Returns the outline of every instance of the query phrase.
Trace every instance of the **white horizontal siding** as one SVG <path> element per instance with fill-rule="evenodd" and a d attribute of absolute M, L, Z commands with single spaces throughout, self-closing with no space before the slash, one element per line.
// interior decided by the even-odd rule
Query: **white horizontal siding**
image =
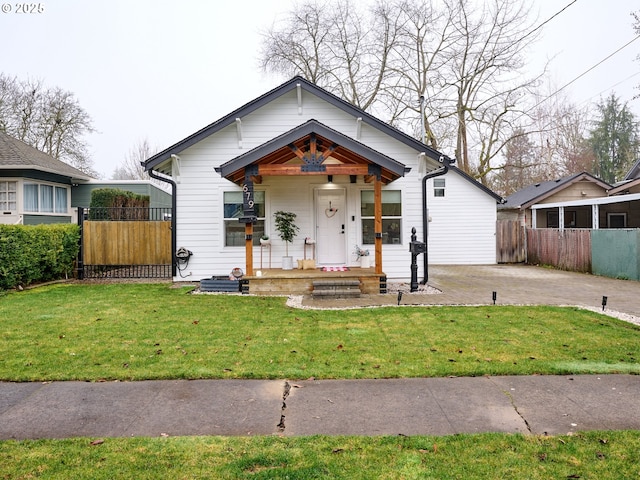
<path fill-rule="evenodd" d="M 242 142 L 239 146 L 236 125 L 232 124 L 180 153 L 180 174 L 177 187 L 177 246 L 187 248 L 194 253 L 183 273 L 189 280 L 197 280 L 215 275 L 226 275 L 235 267 L 245 268 L 245 247 L 225 247 L 223 225 L 223 191 L 239 190 L 238 186 L 220 177 L 214 168 L 296 127 L 312 118 L 355 139 L 356 119 L 307 92 L 303 92 L 303 115 L 298 114 L 297 93 L 293 91 L 242 118 Z M 429 259 L 431 264 L 495 264 L 495 232 L 496 204 L 493 198 L 455 173 L 446 175 L 446 198 L 433 199 L 432 181 L 428 182 L 429 212 L 432 219 L 429 237 Z M 409 279 L 411 257 L 409 250 L 411 227 L 416 227 L 418 240 L 422 240 L 422 184 L 418 166 L 418 152 L 363 123 L 358 141 L 412 168 L 411 173 L 384 188 L 403 191 L 402 245 L 383 245 L 383 269 L 390 279 Z M 271 256 L 273 268 L 279 268 L 285 248 L 273 226 L 273 213 L 280 209 L 297 213 L 298 236 L 289 248 L 289 254 L 296 259 L 303 258 L 305 236 L 314 237 L 314 188 L 327 188 L 325 176 L 305 176 L 301 177 L 264 177 L 264 183 L 254 188 L 266 191 L 266 230 L 272 239 Z M 336 176 L 333 183 L 346 189 L 347 221 L 345 231 L 349 265 L 357 266 L 354 245 L 361 245 L 360 190 L 374 188 L 359 178 L 357 184 L 350 184 L 348 176 Z M 254 246 L 254 267 L 259 268 L 261 248 Z M 268 249 L 263 249 L 263 266 L 268 264 Z M 422 275 L 422 258 L 418 257 L 419 275 Z"/>
<path fill-rule="evenodd" d="M 497 206 L 494 198 L 471 184 L 456 173 L 449 172 L 445 177 L 445 197 L 433 197 L 433 180 L 428 180 L 428 211 L 431 218 L 428 241 L 430 263 L 437 264 L 496 264 L 495 230 Z"/>

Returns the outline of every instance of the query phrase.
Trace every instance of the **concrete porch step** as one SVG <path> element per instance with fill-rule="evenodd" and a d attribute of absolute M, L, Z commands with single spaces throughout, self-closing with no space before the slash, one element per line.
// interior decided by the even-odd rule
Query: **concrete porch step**
<path fill-rule="evenodd" d="M 317 280 L 313 281 L 313 289 L 311 293 L 313 297 L 322 298 L 356 298 L 361 296 L 360 281 L 352 279 L 332 279 L 330 280 Z"/>

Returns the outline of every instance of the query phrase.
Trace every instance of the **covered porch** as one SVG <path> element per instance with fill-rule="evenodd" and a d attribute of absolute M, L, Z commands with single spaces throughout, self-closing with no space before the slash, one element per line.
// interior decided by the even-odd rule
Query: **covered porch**
<path fill-rule="evenodd" d="M 274 293 L 309 293 L 315 279 L 319 281 L 326 277 L 359 280 L 363 293 L 379 293 L 385 289 L 386 277 L 383 271 L 383 238 L 388 233 L 383 232 L 383 212 L 382 187 L 411 171 L 405 165 L 314 120 L 310 120 L 296 128 L 220 166 L 216 171 L 223 177 L 240 186 L 243 191 L 243 210 L 239 223 L 244 224 L 245 268 L 245 281 L 251 293 L 269 292 Z M 294 194 L 301 178 L 322 177 L 330 184 L 335 176 L 347 180 L 349 184 L 363 183 L 373 185 L 373 215 L 371 236 L 373 268 L 363 269 L 344 264 L 350 268 L 342 272 L 326 272 L 318 269 L 306 270 L 288 270 L 272 269 L 257 271 L 255 253 L 258 238 L 254 238 L 254 227 L 256 220 L 254 187 L 268 182 L 264 177 L 278 177 L 281 183 L 286 178 L 290 189 L 279 189 L 280 200 Z M 346 222 L 335 219 L 325 220 L 323 215 L 318 214 L 312 221 L 318 250 L 330 248 L 338 242 L 344 243 Z M 308 211 L 320 211 L 318 205 L 327 198 L 317 194 L 310 204 L 303 207 Z M 357 216 L 352 216 L 349 221 L 355 223 Z M 319 260 L 319 266 L 328 265 Z M 439 166 L 435 161 L 433 167 Z"/>

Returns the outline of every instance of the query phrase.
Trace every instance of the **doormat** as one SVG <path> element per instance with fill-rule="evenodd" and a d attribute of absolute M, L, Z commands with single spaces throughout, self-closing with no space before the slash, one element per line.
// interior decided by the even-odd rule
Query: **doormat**
<path fill-rule="evenodd" d="M 349 267 L 344 266 L 330 267 L 326 267 L 326 266 L 322 268 L 323 273 L 324 272 L 340 272 L 349 271 Z"/>

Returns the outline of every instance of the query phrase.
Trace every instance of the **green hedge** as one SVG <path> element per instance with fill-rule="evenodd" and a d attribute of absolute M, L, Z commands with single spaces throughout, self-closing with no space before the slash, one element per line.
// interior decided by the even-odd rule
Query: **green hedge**
<path fill-rule="evenodd" d="M 28 285 L 32 283 L 54 280 L 73 276 L 75 261 L 78 253 L 80 233 L 78 226 L 73 224 L 53 224 L 49 225 L 0 225 L 0 290 L 6 290 L 21 285 Z"/>
<path fill-rule="evenodd" d="M 110 188 L 94 189 L 91 194 L 89 219 L 94 220 L 148 220 L 149 212 L 150 196 L 137 194 L 132 192 L 119 189 Z"/>

